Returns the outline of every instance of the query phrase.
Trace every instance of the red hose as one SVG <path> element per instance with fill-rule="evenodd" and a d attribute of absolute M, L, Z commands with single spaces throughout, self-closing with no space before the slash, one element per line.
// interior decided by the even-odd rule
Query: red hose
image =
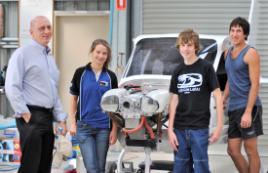
<path fill-rule="evenodd" d="M 146 118 L 143 116 L 141 116 L 141 120 L 139 124 L 136 128 L 130 129 L 123 128 L 122 131 L 126 134 L 132 134 L 139 131 L 140 130 L 144 127 L 145 127 L 149 134 L 151 139 L 155 139 L 155 135 L 152 129 L 147 122 Z"/>
<path fill-rule="evenodd" d="M 143 126 L 145 121 L 146 121 L 146 119 L 143 115 L 141 118 L 141 120 L 139 124 L 136 128 L 133 129 L 129 129 L 123 128 L 122 131 L 127 134 L 131 134 L 136 132 L 140 130 Z"/>
<path fill-rule="evenodd" d="M 152 129 L 147 122 L 146 118 L 144 124 L 144 125 L 147 130 L 149 134 L 151 139 L 155 139 L 155 135 Z"/>

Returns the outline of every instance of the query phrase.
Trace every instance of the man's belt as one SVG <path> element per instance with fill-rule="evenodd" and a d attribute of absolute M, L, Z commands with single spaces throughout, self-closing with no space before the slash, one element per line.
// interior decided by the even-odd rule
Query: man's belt
<path fill-rule="evenodd" d="M 39 106 L 33 105 L 27 105 L 27 106 L 29 109 L 30 110 L 43 112 L 48 113 L 52 113 L 53 112 L 53 108 L 47 108 Z"/>

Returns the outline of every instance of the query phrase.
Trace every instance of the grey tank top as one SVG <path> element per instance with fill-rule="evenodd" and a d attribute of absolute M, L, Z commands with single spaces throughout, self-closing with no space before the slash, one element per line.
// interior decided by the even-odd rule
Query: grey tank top
<path fill-rule="evenodd" d="M 247 65 L 244 61 L 244 57 L 250 47 L 248 44 L 238 55 L 237 57 L 233 58 L 232 59 L 231 53 L 233 49 L 233 47 L 231 47 L 228 51 L 226 60 L 225 64 L 225 68 L 227 73 L 229 84 L 230 91 L 229 102 L 229 108 L 228 110 L 230 111 L 246 107 L 248 100 L 248 96 L 251 85 L 249 74 L 248 63 Z M 259 97 L 258 95 L 256 100 L 255 105 L 260 106 L 261 102 Z"/>

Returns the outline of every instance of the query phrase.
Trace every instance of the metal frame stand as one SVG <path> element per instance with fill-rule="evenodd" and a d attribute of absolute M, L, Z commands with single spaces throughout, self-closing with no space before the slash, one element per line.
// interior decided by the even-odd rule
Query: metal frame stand
<path fill-rule="evenodd" d="M 145 166 L 145 170 L 144 170 L 145 172 L 143 173 L 150 173 L 151 159 L 150 155 L 151 153 L 151 148 L 149 147 L 144 147 L 145 155 L 145 161 L 144 159 Z M 120 173 L 126 173 L 124 172 L 123 163 L 123 159 L 125 155 L 127 152 L 126 148 L 123 148 L 119 156 L 117 163 L 117 172 Z"/>

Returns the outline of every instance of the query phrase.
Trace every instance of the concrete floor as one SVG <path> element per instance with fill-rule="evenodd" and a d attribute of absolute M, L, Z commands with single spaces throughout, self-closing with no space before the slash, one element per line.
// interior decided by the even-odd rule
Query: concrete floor
<path fill-rule="evenodd" d="M 209 162 L 211 173 L 238 173 L 231 159 L 227 154 L 226 149 L 227 145 L 225 144 L 216 144 L 210 146 L 208 151 L 209 155 Z M 124 156 L 124 161 L 134 162 L 134 168 L 137 168 L 139 163 L 143 161 L 145 157 L 145 153 L 138 151 L 132 151 L 128 153 Z M 260 173 L 267 173 L 268 169 L 268 147 L 262 148 L 260 146 L 259 151 L 261 156 L 262 168 L 262 172 Z M 173 160 L 173 155 L 172 153 L 162 152 L 152 152 L 151 155 L 151 159 L 154 160 Z M 107 160 L 110 161 L 117 161 L 120 152 L 115 152 L 114 150 L 113 152 L 109 152 Z M 160 173 L 160 172 L 164 173 L 166 171 L 160 171 L 152 170 L 151 173 Z"/>
<path fill-rule="evenodd" d="M 229 156 L 227 156 L 226 149 L 226 144 L 214 144 L 216 145 L 211 145 L 209 148 L 209 161 L 211 172 L 212 173 L 238 173 L 235 168 L 233 163 Z M 133 162 L 134 164 L 134 168 L 137 168 L 139 163 L 143 161 L 145 156 L 144 152 L 138 151 L 131 151 L 126 154 L 123 161 Z M 261 148 L 260 146 L 259 151 L 261 156 L 262 166 L 262 172 L 260 173 L 267 173 L 268 169 L 268 147 Z M 173 159 L 173 155 L 172 153 L 162 152 L 152 152 L 151 155 L 151 159 L 154 160 L 171 160 Z M 108 154 L 107 161 L 117 161 L 120 153 L 119 148 L 112 148 L 112 149 Z M 85 173 L 85 171 L 82 171 L 83 169 L 81 165 L 82 161 L 81 159 L 78 168 L 79 166 L 79 173 Z M 60 169 L 54 169 L 53 168 L 52 173 L 62 173 L 64 172 Z M 164 173 L 167 171 L 160 171 L 152 170 L 151 173 Z M 5 172 L 8 173 L 14 173 L 17 171 L 11 171 L 9 172 Z M 114 146 L 117 147 L 119 146 Z"/>

